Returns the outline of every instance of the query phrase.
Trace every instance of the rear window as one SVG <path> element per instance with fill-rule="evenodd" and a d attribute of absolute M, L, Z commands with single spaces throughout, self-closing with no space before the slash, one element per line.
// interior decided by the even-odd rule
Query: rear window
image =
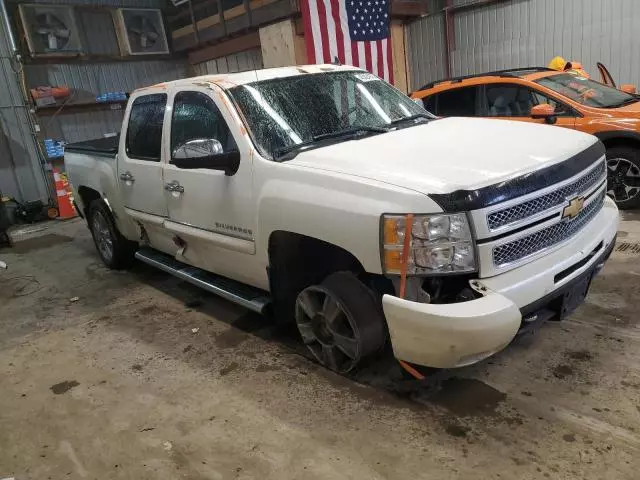
<path fill-rule="evenodd" d="M 126 153 L 128 157 L 137 159 L 160 162 L 161 152 L 162 129 L 167 98 L 167 94 L 151 94 L 136 98 L 132 105 L 127 129 L 126 144 Z"/>

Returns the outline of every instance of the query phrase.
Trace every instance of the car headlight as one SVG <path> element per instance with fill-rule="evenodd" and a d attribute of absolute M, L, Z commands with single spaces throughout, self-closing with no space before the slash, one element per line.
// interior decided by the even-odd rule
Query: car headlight
<path fill-rule="evenodd" d="M 407 270 L 407 275 L 418 275 L 441 274 L 472 272 L 476 270 L 475 248 L 468 220 L 465 214 L 454 214 L 413 215 L 408 241 Z M 400 274 L 402 270 L 403 252 L 405 240 L 408 215 L 382 215 L 382 255 L 383 271 L 388 274 Z"/>

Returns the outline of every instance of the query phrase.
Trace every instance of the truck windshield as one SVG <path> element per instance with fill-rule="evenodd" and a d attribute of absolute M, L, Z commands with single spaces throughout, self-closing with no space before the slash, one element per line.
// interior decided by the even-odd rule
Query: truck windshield
<path fill-rule="evenodd" d="M 421 107 L 397 90 L 373 75 L 360 71 L 348 71 L 294 76 L 255 82 L 230 89 L 231 95 L 244 116 L 253 139 L 263 156 L 279 160 L 285 159 L 284 154 L 314 145 L 322 145 L 384 133 L 393 128 L 412 125 L 434 118 Z"/>
<path fill-rule="evenodd" d="M 577 75 L 565 73 L 551 76 L 540 79 L 535 82 L 575 101 L 587 106 L 599 108 L 617 108 L 638 101 L 636 97 L 616 89 Z"/>

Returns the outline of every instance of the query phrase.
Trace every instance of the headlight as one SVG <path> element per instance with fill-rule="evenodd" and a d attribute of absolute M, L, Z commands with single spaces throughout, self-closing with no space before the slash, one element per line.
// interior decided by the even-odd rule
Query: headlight
<path fill-rule="evenodd" d="M 476 270 L 475 249 L 467 217 L 465 214 L 435 214 L 431 215 L 414 215 L 412 221 L 407 259 L 407 275 L 421 275 L 455 273 L 472 272 Z M 388 274 L 400 274 L 402 269 L 402 257 L 405 240 L 407 221 L 407 215 L 383 215 L 382 220 L 382 233 L 383 271 Z"/>

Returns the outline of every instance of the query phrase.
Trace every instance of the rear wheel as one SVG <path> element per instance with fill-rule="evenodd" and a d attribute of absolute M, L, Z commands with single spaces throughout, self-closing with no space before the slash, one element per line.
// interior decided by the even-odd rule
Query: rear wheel
<path fill-rule="evenodd" d="M 121 269 L 130 265 L 134 258 L 136 244 L 128 240 L 121 235 L 116 226 L 111 213 L 105 203 L 101 200 L 94 200 L 90 205 L 89 209 L 88 222 L 96 247 L 101 258 L 106 266 L 112 269 Z"/>
<path fill-rule="evenodd" d="M 380 351 L 385 344 L 386 332 L 381 306 L 372 292 L 350 272 L 339 272 L 330 275 L 319 285 L 312 285 L 301 291 L 296 299 L 295 318 L 298 329 L 305 344 L 316 359 L 326 367 L 339 373 L 349 372 L 367 358 Z"/>
<path fill-rule="evenodd" d="M 631 209 L 640 207 L 640 153 L 637 149 L 624 146 L 609 148 L 606 152 L 608 173 L 607 180 L 607 193 L 613 198 L 620 209 Z"/>

